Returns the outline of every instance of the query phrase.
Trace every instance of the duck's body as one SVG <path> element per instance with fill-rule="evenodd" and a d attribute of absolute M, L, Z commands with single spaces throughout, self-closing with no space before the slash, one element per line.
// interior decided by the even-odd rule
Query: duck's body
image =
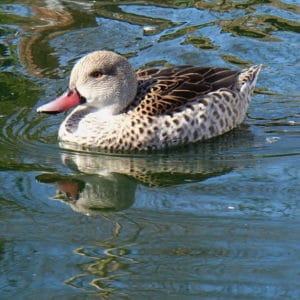
<path fill-rule="evenodd" d="M 113 150 L 138 150 L 155 149 L 203 140 L 222 134 L 239 125 L 244 119 L 261 66 L 254 66 L 241 72 L 222 68 L 196 67 L 177 67 L 158 70 L 152 69 L 133 71 L 127 60 L 116 54 L 108 51 L 98 51 L 90 54 L 79 61 L 72 71 L 70 83 L 70 92 L 54 102 L 40 107 L 37 111 L 44 112 L 56 112 L 68 109 L 76 104 L 83 98 L 85 103 L 74 109 L 61 125 L 59 131 L 59 140 L 65 144 L 75 144 L 85 147 L 94 147 Z M 71 99 L 71 104 L 60 106 L 67 98 Z"/>

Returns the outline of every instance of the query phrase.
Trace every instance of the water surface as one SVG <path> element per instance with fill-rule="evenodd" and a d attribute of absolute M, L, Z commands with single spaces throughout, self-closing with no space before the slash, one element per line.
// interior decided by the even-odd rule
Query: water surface
<path fill-rule="evenodd" d="M 0 185 L 0 272 L 1 299 L 142 299 L 292 299 L 300 299 L 300 187 L 300 89 L 299 85 L 300 71 L 299 1 L 164 1 L 49 1 L 3 0 L 0 5 Z M 68 75 L 77 58 L 96 49 L 113 50 L 127 57 L 136 68 L 153 66 L 158 67 L 187 64 L 220 66 L 240 69 L 256 63 L 264 65 L 247 117 L 243 125 L 226 135 L 198 144 L 157 153 L 141 154 L 116 154 L 100 152 L 67 151 L 58 147 L 57 130 L 65 115 L 43 116 L 35 114 L 36 108 L 57 96 L 67 88 Z"/>

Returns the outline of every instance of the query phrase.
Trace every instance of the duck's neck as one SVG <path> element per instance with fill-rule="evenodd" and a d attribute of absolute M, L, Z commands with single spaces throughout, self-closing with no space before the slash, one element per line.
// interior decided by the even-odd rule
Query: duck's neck
<path fill-rule="evenodd" d="M 100 108 L 94 110 L 95 116 L 96 114 L 99 119 L 99 120 L 104 121 L 110 120 L 112 118 L 116 115 L 119 114 L 113 106 L 107 106 L 109 107 Z"/>
<path fill-rule="evenodd" d="M 102 107 L 101 108 L 88 105 L 81 105 L 81 106 L 76 108 L 71 114 L 73 114 L 79 111 L 84 111 L 88 114 L 89 113 L 91 113 L 95 115 L 99 118 L 99 120 L 105 121 L 110 119 L 117 115 L 118 115 L 123 112 L 119 106 L 117 105 L 113 104 L 108 106 Z"/>
<path fill-rule="evenodd" d="M 80 143 L 81 139 L 83 144 L 92 146 L 97 144 L 100 140 L 111 137 L 119 131 L 120 127 L 118 120 L 122 118 L 121 114 L 113 114 L 114 111 L 112 107 L 106 107 L 101 109 L 85 105 L 81 105 L 74 110 L 64 121 L 61 125 L 59 132 L 59 140 L 74 143 Z"/>

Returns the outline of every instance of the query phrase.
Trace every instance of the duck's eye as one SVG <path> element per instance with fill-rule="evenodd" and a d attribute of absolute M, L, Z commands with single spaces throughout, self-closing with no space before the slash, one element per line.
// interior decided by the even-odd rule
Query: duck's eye
<path fill-rule="evenodd" d="M 90 76 L 94 78 L 101 78 L 103 74 L 101 71 L 92 71 L 94 72 L 90 73 Z"/>

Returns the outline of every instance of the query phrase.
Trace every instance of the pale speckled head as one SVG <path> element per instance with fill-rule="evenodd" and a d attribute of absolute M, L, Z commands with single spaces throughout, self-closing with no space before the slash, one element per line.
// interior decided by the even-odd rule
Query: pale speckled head
<path fill-rule="evenodd" d="M 133 100 L 136 95 L 137 87 L 137 82 L 135 72 L 129 62 L 123 57 L 113 52 L 107 51 L 95 51 L 85 56 L 78 61 L 73 68 L 71 73 L 69 87 L 72 91 L 76 89 L 79 94 L 86 99 L 87 105 L 99 109 L 106 109 L 113 114 L 118 114 L 128 106 Z"/>

